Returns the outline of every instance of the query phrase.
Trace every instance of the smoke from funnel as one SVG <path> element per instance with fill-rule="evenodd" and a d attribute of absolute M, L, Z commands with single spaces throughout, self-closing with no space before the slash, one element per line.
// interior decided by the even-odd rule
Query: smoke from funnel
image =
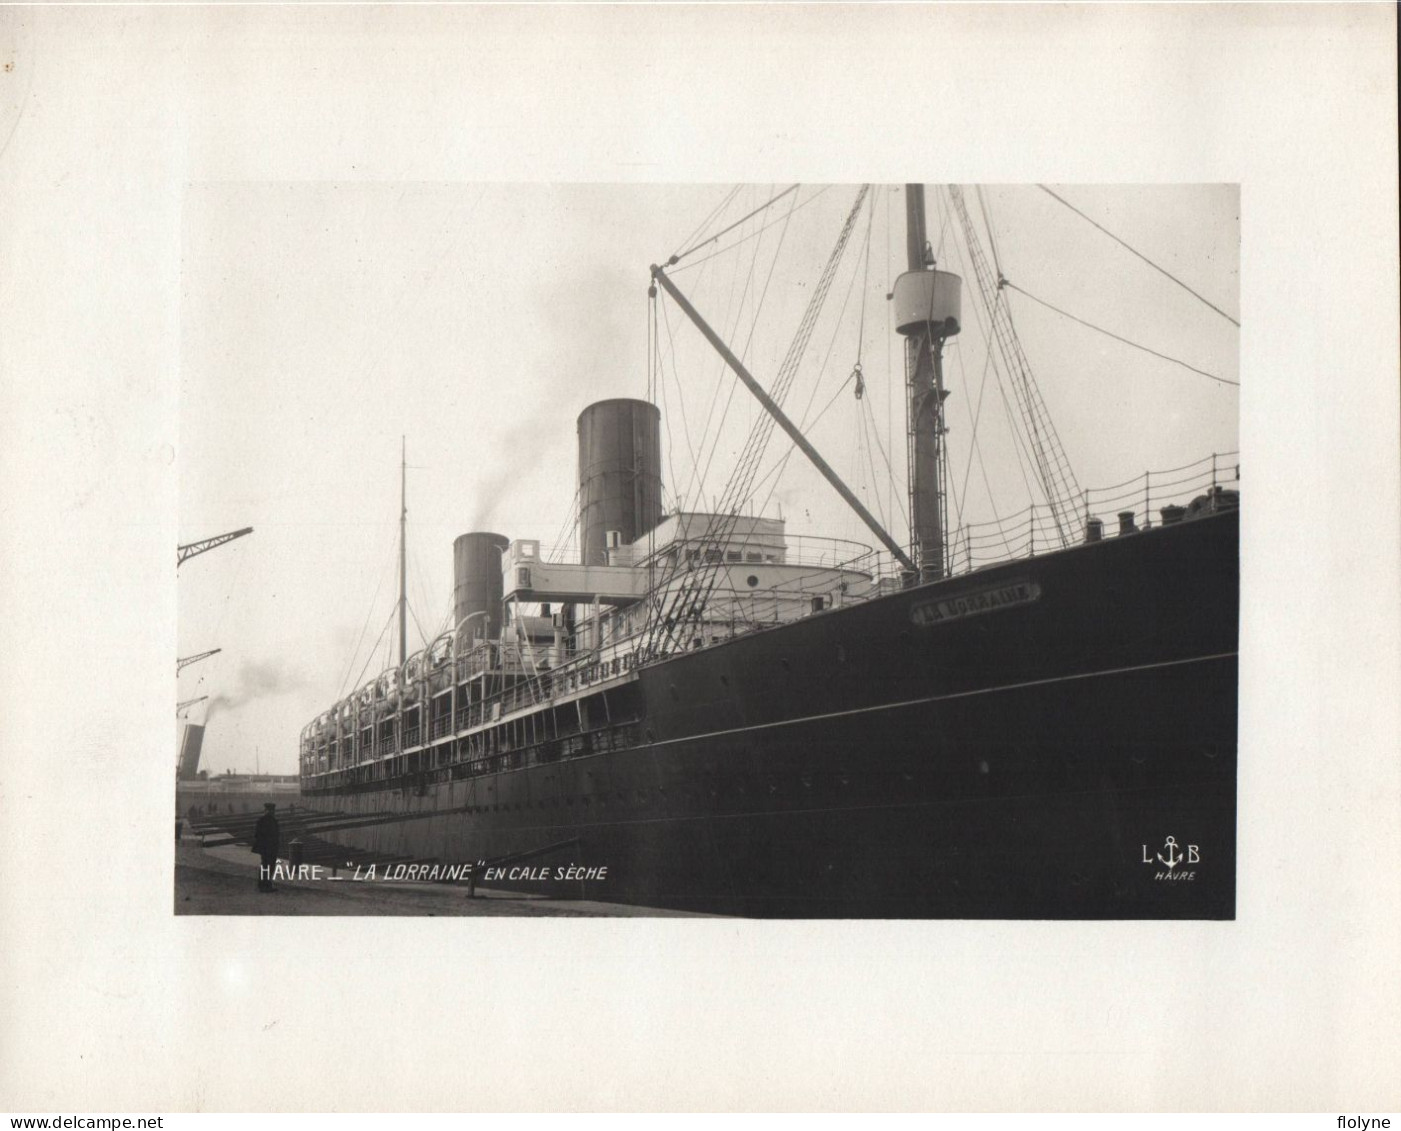
<path fill-rule="evenodd" d="M 571 422 L 589 401 L 624 395 L 641 384 L 643 375 L 626 357 L 628 344 L 636 343 L 636 365 L 646 356 L 638 340 L 640 327 L 622 314 L 636 309 L 647 284 L 645 276 L 617 269 L 598 268 L 565 276 L 549 273 L 531 293 L 530 304 L 547 316 L 537 322 L 529 389 L 518 398 L 521 413 L 502 429 L 494 423 L 484 431 L 491 437 L 494 459 L 473 476 L 472 489 L 478 500 L 467 530 L 503 529 L 510 536 L 516 536 L 509 511 L 511 489 L 524 479 L 531 465 L 521 454 L 528 452 L 539 458 L 550 447 L 572 450 Z M 570 508 L 569 495 L 557 500 L 560 508 Z"/>
<path fill-rule="evenodd" d="M 521 452 L 540 452 L 542 438 L 550 437 L 550 429 L 560 417 L 555 405 L 541 406 L 496 435 L 494 448 L 497 457 L 483 467 L 485 474 L 479 478 L 474 475 L 471 489 L 477 500 L 473 517 L 468 525 L 471 530 L 486 530 L 492 526 L 503 503 L 510 501 L 509 489 L 523 478 Z"/>
<path fill-rule="evenodd" d="M 218 711 L 237 708 L 257 699 L 284 695 L 296 692 L 307 686 L 307 680 L 301 674 L 288 669 L 278 661 L 246 661 L 240 665 L 231 691 L 213 695 L 209 701 L 206 713 L 206 724 Z"/>

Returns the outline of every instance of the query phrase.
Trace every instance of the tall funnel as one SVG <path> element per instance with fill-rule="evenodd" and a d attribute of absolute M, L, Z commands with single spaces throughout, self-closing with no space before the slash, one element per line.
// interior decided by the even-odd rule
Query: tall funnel
<path fill-rule="evenodd" d="M 461 642 L 500 638 L 501 608 L 503 598 L 502 555 L 509 541 L 499 533 L 473 532 L 458 537 L 454 543 L 454 624 L 462 633 Z"/>
<path fill-rule="evenodd" d="M 614 399 L 590 404 L 578 417 L 578 430 L 581 564 L 588 565 L 606 564 L 609 532 L 616 532 L 623 544 L 637 540 L 658 524 L 663 516 L 661 474 L 660 411 L 648 402 L 632 399 Z"/>
<path fill-rule="evenodd" d="M 197 780 L 200 755 L 205 727 L 201 725 L 186 724 L 183 730 L 181 748 L 179 756 L 177 776 L 180 781 Z"/>

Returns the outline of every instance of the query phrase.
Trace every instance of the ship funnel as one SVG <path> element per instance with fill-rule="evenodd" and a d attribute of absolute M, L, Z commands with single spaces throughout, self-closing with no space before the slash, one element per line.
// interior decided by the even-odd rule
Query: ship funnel
<path fill-rule="evenodd" d="M 487 532 L 471 532 L 458 537 L 454 542 L 454 623 L 461 635 L 461 648 L 481 639 L 499 639 L 503 594 L 502 555 L 509 543 L 503 535 Z"/>
<path fill-rule="evenodd" d="M 191 781 L 198 779 L 198 769 L 205 726 L 188 724 L 184 727 L 178 765 L 177 778 L 181 781 Z"/>
<path fill-rule="evenodd" d="M 578 417 L 580 562 L 585 565 L 607 565 L 610 535 L 624 545 L 639 539 L 659 523 L 662 517 L 660 414 L 655 405 L 635 399 L 614 399 L 590 404 Z"/>

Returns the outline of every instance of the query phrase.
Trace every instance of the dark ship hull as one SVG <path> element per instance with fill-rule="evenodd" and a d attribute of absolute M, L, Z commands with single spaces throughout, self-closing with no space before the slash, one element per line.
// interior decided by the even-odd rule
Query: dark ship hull
<path fill-rule="evenodd" d="M 368 851 L 442 861 L 498 861 L 534 854 L 490 877 L 506 888 L 742 915 L 792 917 L 1228 918 L 1234 917 L 1239 515 L 1230 510 L 937 581 L 662 659 L 587 688 L 603 709 L 581 707 L 579 734 L 521 745 L 473 764 L 441 765 L 430 749 L 330 785 L 304 781 L 305 805 L 374 819 L 375 823 L 326 835 Z M 569 864 L 607 868 L 602 880 L 562 882 Z"/>

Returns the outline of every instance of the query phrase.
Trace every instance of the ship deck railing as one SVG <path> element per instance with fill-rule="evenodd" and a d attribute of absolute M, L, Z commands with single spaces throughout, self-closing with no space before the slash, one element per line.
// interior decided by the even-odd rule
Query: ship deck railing
<path fill-rule="evenodd" d="M 1194 502 L 1205 499 L 1207 508 L 1214 508 L 1227 493 L 1238 490 L 1240 479 L 1239 452 L 1215 453 L 1180 467 L 1143 473 L 1108 487 L 1084 489 L 1072 508 L 1068 503 L 1055 508 L 1043 500 L 985 522 L 957 524 L 951 528 L 948 541 L 946 571 L 952 577 L 992 566 L 1064 549 L 1089 541 L 1092 524 L 1098 523 L 1100 537 L 1106 540 L 1127 533 L 1146 530 L 1169 523 L 1175 507 L 1190 510 Z M 886 552 L 873 551 L 870 560 L 853 560 L 851 567 L 871 574 L 874 584 L 863 594 L 853 594 L 853 600 L 878 596 L 901 583 L 901 568 Z"/>
<path fill-rule="evenodd" d="M 400 756 L 402 766 L 389 759 L 332 767 L 322 765 L 315 772 L 304 774 L 303 791 L 349 787 L 370 789 L 383 787 L 386 782 L 410 783 L 421 788 L 431 781 L 455 781 L 543 764 L 556 764 L 578 757 L 635 747 L 640 739 L 637 719 L 618 720 L 606 728 L 563 735 L 545 743 L 494 750 L 488 753 L 456 753 L 452 759 L 427 765 L 411 762 L 408 756 L 423 752 L 404 751 Z"/>
<path fill-rule="evenodd" d="M 1026 558 L 1090 541 L 1092 523 L 1099 523 L 1100 537 L 1110 538 L 1175 522 L 1199 499 L 1208 510 L 1218 507 L 1226 492 L 1237 489 L 1241 475 L 1237 451 L 1213 454 L 1187 465 L 1162 471 L 1149 471 L 1109 487 L 1083 490 L 1074 514 L 1042 502 L 991 522 L 959 526 L 950 544 L 951 573 L 964 573 L 1004 561 Z"/>

